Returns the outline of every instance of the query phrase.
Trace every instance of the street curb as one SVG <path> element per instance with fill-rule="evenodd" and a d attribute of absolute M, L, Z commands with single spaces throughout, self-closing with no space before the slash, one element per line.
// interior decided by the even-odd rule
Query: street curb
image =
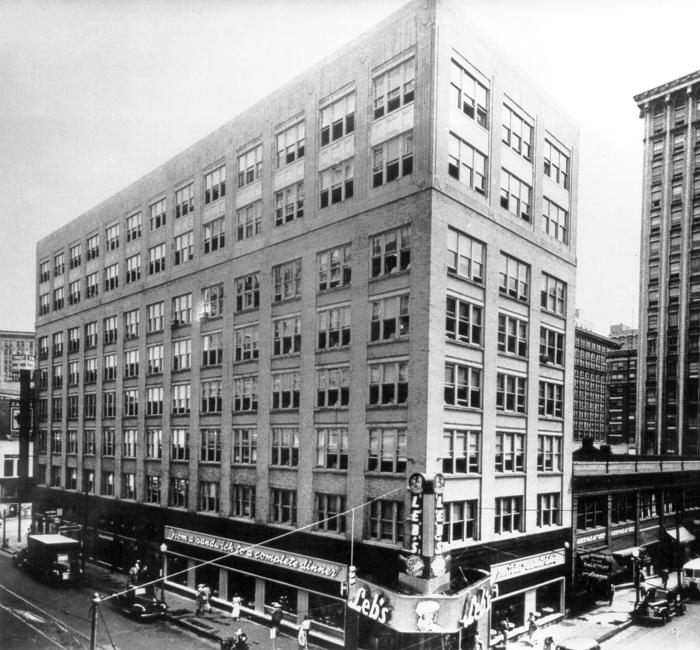
<path fill-rule="evenodd" d="M 632 619 L 603 634 L 599 637 L 595 638 L 597 642 L 602 643 L 608 640 L 617 634 L 630 627 L 633 623 Z"/>
<path fill-rule="evenodd" d="M 217 642 L 223 638 L 218 633 L 210 632 L 198 626 L 192 624 L 180 617 L 175 617 L 168 614 L 163 619 L 190 631 L 196 634 Z"/>

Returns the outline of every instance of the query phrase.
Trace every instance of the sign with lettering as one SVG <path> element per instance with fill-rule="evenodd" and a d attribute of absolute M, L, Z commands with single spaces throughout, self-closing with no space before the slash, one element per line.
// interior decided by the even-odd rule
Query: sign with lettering
<path fill-rule="evenodd" d="M 581 545 L 603 540 L 605 539 L 606 535 L 606 530 L 596 532 L 575 537 L 577 545 Z"/>
<path fill-rule="evenodd" d="M 235 540 L 220 537 L 169 526 L 164 526 L 164 540 L 186 544 L 219 552 L 223 554 L 242 557 L 247 560 L 259 562 L 343 583 L 347 578 L 347 566 L 329 561 L 310 557 L 257 545 L 252 545 Z"/>
<path fill-rule="evenodd" d="M 630 533 L 634 532 L 634 525 L 630 525 L 619 528 L 611 530 L 611 536 L 614 537 L 621 536 Z"/>
<path fill-rule="evenodd" d="M 468 595 L 465 601 L 462 619 L 462 625 L 466 628 L 486 614 L 490 609 L 491 605 L 492 591 L 489 583 L 483 587 L 474 591 Z"/>
<path fill-rule="evenodd" d="M 491 579 L 495 582 L 509 579 L 564 564 L 565 560 L 565 552 L 563 548 L 557 550 L 517 559 L 513 561 L 491 565 Z"/>
<path fill-rule="evenodd" d="M 410 498 L 409 525 L 409 543 L 410 552 L 414 554 L 420 553 L 422 543 L 423 521 L 423 509 L 424 497 L 422 493 L 416 493 L 412 491 Z"/>
<path fill-rule="evenodd" d="M 351 599 L 348 601 L 347 606 L 352 609 L 377 622 L 387 624 L 391 615 L 391 609 L 388 598 L 381 592 L 375 589 L 374 593 L 366 586 L 362 584 L 357 590 Z"/>

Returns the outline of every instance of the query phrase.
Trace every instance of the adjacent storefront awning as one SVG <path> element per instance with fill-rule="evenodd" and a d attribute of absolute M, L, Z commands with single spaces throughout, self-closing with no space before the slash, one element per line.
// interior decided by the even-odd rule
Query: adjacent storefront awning
<path fill-rule="evenodd" d="M 676 540 L 683 544 L 691 542 L 695 540 L 695 536 L 690 533 L 685 527 L 681 526 L 675 528 L 668 528 L 665 530 L 666 534 L 670 536 L 674 540 Z"/>

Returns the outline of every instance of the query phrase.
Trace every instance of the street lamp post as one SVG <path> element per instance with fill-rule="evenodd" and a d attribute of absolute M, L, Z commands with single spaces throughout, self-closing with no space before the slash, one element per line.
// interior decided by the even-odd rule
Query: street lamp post
<path fill-rule="evenodd" d="M 639 603 L 639 593 L 640 589 L 639 570 L 639 549 L 635 547 L 632 551 L 633 569 L 634 575 L 635 597 L 635 608 Z"/>
<path fill-rule="evenodd" d="M 160 546 L 160 549 L 162 561 L 161 575 L 162 579 L 161 584 L 161 600 L 165 603 L 165 594 L 164 594 L 166 574 L 166 555 L 168 547 L 164 541 Z"/>

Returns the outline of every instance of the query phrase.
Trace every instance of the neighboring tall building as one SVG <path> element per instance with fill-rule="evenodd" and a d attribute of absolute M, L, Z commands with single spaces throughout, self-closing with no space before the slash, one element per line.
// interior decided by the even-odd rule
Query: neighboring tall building
<path fill-rule="evenodd" d="M 309 612 L 316 621 L 312 630 L 351 648 L 358 643 L 351 620 L 344 642 L 344 584 L 352 551 L 358 570 L 348 612 L 360 609 L 359 646 L 376 635 L 386 648 L 443 643 L 433 630 L 456 634 L 462 620 L 467 637 L 478 626 L 484 639 L 506 613 L 521 631 L 529 611 L 540 611 L 545 622 L 563 616 L 566 544 L 571 538 L 570 496 L 574 379 L 574 304 L 578 133 L 565 116 L 473 29 L 456 2 L 420 2 L 409 5 L 220 129 L 38 244 L 39 452 L 36 525 L 49 529 L 59 503 L 64 526 L 88 518 L 87 550 L 92 557 L 124 568 L 138 556 L 158 565 L 158 546 L 167 543 L 168 575 L 185 590 L 205 581 L 230 600 L 234 588 L 259 615 L 280 601 L 292 620 Z M 474 574 L 499 587 L 491 609 L 475 607 Z M 392 614 L 388 617 L 366 606 L 378 590 Z M 255 550 L 245 549 L 303 526 L 309 528 Z M 353 506 L 356 515 L 335 517 Z"/>
<path fill-rule="evenodd" d="M 611 326 L 609 338 L 622 346 L 618 349 L 611 349 L 607 355 L 608 385 L 608 442 L 615 451 L 626 452 L 636 451 L 636 398 L 637 376 L 638 330 L 620 324 Z"/>
<path fill-rule="evenodd" d="M 637 400 L 637 434 L 640 453 L 700 455 L 700 179 L 700 159 L 696 153 L 700 144 L 700 70 L 633 97 L 644 120 L 644 150 L 641 251 L 638 391 Z"/>
<path fill-rule="evenodd" d="M 607 444 L 608 398 L 608 388 L 606 359 L 609 351 L 617 348 L 618 344 L 606 337 L 583 327 L 577 323 L 575 330 L 575 364 L 574 417 L 573 430 L 575 446 L 580 446 L 585 439 L 596 444 Z"/>
<path fill-rule="evenodd" d="M 0 330 L 0 395 L 19 396 L 19 377 L 17 368 L 20 363 L 25 367 L 33 367 L 35 359 L 35 340 L 33 332 Z"/>

